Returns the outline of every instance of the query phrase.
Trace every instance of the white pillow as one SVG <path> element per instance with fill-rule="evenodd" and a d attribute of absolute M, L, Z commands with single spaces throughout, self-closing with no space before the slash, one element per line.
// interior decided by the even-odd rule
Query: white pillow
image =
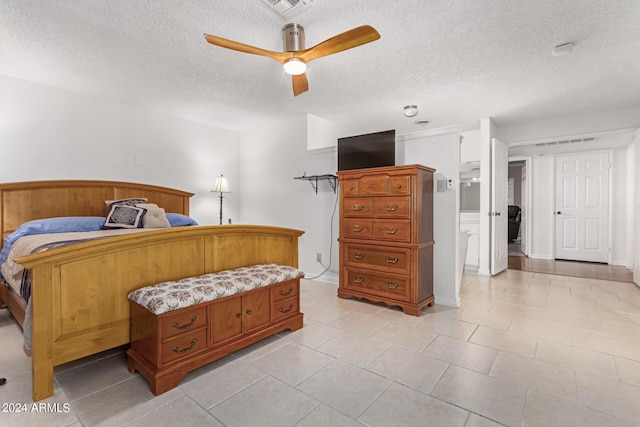
<path fill-rule="evenodd" d="M 142 208 L 146 209 L 146 213 L 142 219 L 143 228 L 170 228 L 171 226 L 166 216 L 165 210 L 161 208 L 156 204 L 150 203 L 141 203 L 136 205 L 136 207 Z"/>

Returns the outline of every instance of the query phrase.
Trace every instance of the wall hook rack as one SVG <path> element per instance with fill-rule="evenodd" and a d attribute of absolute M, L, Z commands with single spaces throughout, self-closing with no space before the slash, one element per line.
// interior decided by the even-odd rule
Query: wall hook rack
<path fill-rule="evenodd" d="M 317 195 L 318 189 L 318 181 L 327 180 L 335 195 L 337 187 L 337 176 L 331 174 L 315 175 L 311 175 L 307 176 L 305 175 L 298 177 L 293 178 L 299 180 L 304 180 L 308 181 Z"/>

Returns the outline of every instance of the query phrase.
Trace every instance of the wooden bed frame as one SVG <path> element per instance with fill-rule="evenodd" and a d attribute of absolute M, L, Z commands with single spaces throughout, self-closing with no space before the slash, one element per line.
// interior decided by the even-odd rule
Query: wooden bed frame
<path fill-rule="evenodd" d="M 32 270 L 32 350 L 33 400 L 38 401 L 53 394 L 53 368 L 58 365 L 128 343 L 130 334 L 130 315 L 127 295 L 133 290 L 156 283 L 223 270 L 262 263 L 277 263 L 298 268 L 298 239 L 303 231 L 269 226 L 219 225 L 170 228 L 87 241 L 18 258 L 19 263 Z M 190 193 L 156 186 L 106 181 L 47 181 L 6 184 L 0 184 L 0 228 L 3 238 L 24 222 L 34 219 L 64 216 L 105 216 L 106 208 L 104 201 L 130 197 L 146 197 L 169 212 L 188 214 Z M 8 287 L 2 284 L 2 298 L 16 318 L 24 317 L 24 302 Z"/>

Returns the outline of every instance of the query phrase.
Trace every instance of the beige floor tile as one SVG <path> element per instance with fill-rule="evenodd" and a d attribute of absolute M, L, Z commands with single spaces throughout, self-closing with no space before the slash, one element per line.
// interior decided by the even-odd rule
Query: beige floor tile
<path fill-rule="evenodd" d="M 478 325 L 453 319 L 433 316 L 427 316 L 421 323 L 417 325 L 417 328 L 433 334 L 444 335 L 466 341 L 471 336 L 478 326 Z"/>
<path fill-rule="evenodd" d="M 614 337 L 594 332 L 583 330 L 574 330 L 573 335 L 573 340 L 574 346 L 583 348 L 620 357 L 640 361 L 640 341 L 636 339 L 627 339 L 618 337 Z"/>
<path fill-rule="evenodd" d="M 65 395 L 68 400 L 72 402 L 80 398 L 114 385 L 130 378 L 135 374 L 130 374 L 127 368 L 126 354 L 119 353 L 108 357 L 100 359 L 93 363 L 79 366 L 73 369 L 70 369 L 55 375 L 56 379 L 60 385 L 65 391 Z M 91 381 L 85 380 L 90 377 Z"/>
<path fill-rule="evenodd" d="M 426 393 L 430 393 L 449 365 L 448 363 L 432 358 L 422 354 L 417 354 L 408 350 L 392 346 L 383 353 L 366 367 L 366 369 L 379 375 L 417 390 Z"/>
<path fill-rule="evenodd" d="M 304 307 L 301 301 L 301 311 L 304 313 L 305 319 L 313 320 L 325 324 L 329 324 L 343 316 L 347 315 L 351 312 L 347 309 L 341 308 L 325 304 L 315 304 L 309 307 Z"/>
<path fill-rule="evenodd" d="M 388 343 L 364 336 L 347 333 L 343 333 L 337 337 L 317 348 L 317 350 L 339 359 L 353 364 L 362 367 L 367 365 L 391 346 Z"/>
<path fill-rule="evenodd" d="M 183 381 L 178 388 L 180 391 L 189 396 L 203 408 L 208 409 L 261 380 L 267 376 L 264 372 L 240 360 L 227 361 L 226 363 L 218 362 L 214 363 L 215 369 L 193 378 Z"/>
<path fill-rule="evenodd" d="M 616 363 L 621 380 L 625 383 L 640 387 L 640 362 L 621 358 L 615 358 L 615 363 Z"/>
<path fill-rule="evenodd" d="M 245 363 L 249 363 L 269 353 L 287 345 L 291 341 L 290 336 L 292 334 L 284 334 L 282 335 L 273 335 L 262 340 L 243 349 L 237 351 L 233 353 L 233 356 L 243 360 Z"/>
<path fill-rule="evenodd" d="M 358 419 L 366 425 L 371 427 L 382 426 L 412 426 L 427 425 L 431 427 L 447 427 L 464 426 L 470 413 L 455 406 L 409 388 L 398 384 L 392 384 L 372 403 Z"/>
<path fill-rule="evenodd" d="M 527 391 L 525 387 L 452 365 L 447 370 L 435 388 L 431 395 L 507 426 L 517 426 L 521 424 Z"/>
<path fill-rule="evenodd" d="M 528 357 L 533 357 L 536 350 L 537 340 L 538 339 L 511 332 L 489 328 L 484 326 L 479 326 L 470 338 L 469 341 L 483 346 L 518 354 Z"/>
<path fill-rule="evenodd" d="M 587 406 L 592 408 L 636 423 L 640 423 L 640 388 L 585 373 L 577 372 L 576 376 L 577 380 L 577 403 Z"/>
<path fill-rule="evenodd" d="M 539 340 L 535 359 L 547 363 L 581 371 L 597 375 L 616 380 L 620 379 L 619 378 L 614 359 L 612 356 L 566 345 L 545 340 Z"/>
<path fill-rule="evenodd" d="M 316 348 L 321 345 L 324 344 L 343 333 L 343 331 L 337 328 L 320 323 L 309 319 L 305 317 L 304 320 L 303 328 L 297 330 L 291 333 L 288 337 L 292 342 L 298 343 L 310 348 Z"/>
<path fill-rule="evenodd" d="M 271 377 L 267 377 L 210 409 L 209 412 L 228 427 L 243 427 L 247 426 L 276 427 L 293 425 L 303 418 L 317 406 L 319 402 L 305 394 Z"/>
<path fill-rule="evenodd" d="M 400 347 L 408 349 L 417 352 L 423 351 L 437 336 L 436 334 L 425 331 L 424 329 L 412 328 L 402 325 L 394 323 L 390 323 L 372 336 L 372 338 Z"/>
<path fill-rule="evenodd" d="M 495 313 L 484 312 L 480 312 L 473 310 L 465 310 L 456 317 L 456 320 L 464 321 L 466 322 L 504 330 L 508 330 L 508 329 L 515 315 L 507 314 L 503 314 L 499 315 Z"/>
<path fill-rule="evenodd" d="M 471 413 L 465 427 L 499 427 L 503 425 L 489 419 L 473 413 Z"/>
<path fill-rule="evenodd" d="M 370 336 L 374 334 L 389 324 L 389 322 L 378 318 L 372 315 L 355 312 L 352 312 L 330 323 L 329 325 L 354 334 Z"/>
<path fill-rule="evenodd" d="M 140 376 L 136 376 L 130 379 L 96 393 L 84 397 L 72 403 L 72 408 L 76 413 L 85 426 L 102 426 L 109 427 L 117 425 L 124 425 L 129 422 L 154 411 L 184 395 L 180 390 L 174 388 L 156 397 L 151 393 L 148 383 Z"/>
<path fill-rule="evenodd" d="M 362 424 L 334 409 L 326 405 L 321 404 L 312 411 L 299 422 L 294 427 L 319 427 L 323 426 L 338 427 L 363 427 Z"/>
<path fill-rule="evenodd" d="M 424 318 L 430 315 L 425 313 L 427 309 L 423 309 L 423 311 L 420 316 L 416 316 L 407 314 L 402 311 L 399 307 L 386 307 L 385 309 L 375 314 L 375 316 L 377 319 L 391 323 L 402 325 L 409 328 L 414 327 L 422 322 Z"/>
<path fill-rule="evenodd" d="M 571 328 L 565 327 L 552 323 L 533 319 L 516 317 L 511 324 L 508 331 L 518 334 L 545 339 L 562 343 L 573 344 L 573 331 Z"/>
<path fill-rule="evenodd" d="M 494 349 L 444 336 L 438 336 L 434 341 L 424 352 L 427 356 L 476 371 L 484 373 L 488 373 L 498 352 Z"/>
<path fill-rule="evenodd" d="M 340 361 L 335 361 L 298 386 L 299 390 L 337 410 L 353 418 L 357 418 L 390 383 L 390 381 L 378 375 L 347 363 Z"/>
<path fill-rule="evenodd" d="M 566 400 L 534 391 L 530 391 L 527 400 L 525 411 L 523 426 L 530 427 L 633 427 L 634 423 L 624 420 Z"/>
<path fill-rule="evenodd" d="M 491 376 L 519 384 L 523 386 L 553 395 L 568 400 L 575 400 L 575 374 L 573 370 L 559 366 L 549 364 L 525 357 L 514 354 L 501 351 L 496 358 L 489 374 Z"/>
<path fill-rule="evenodd" d="M 251 365 L 284 382 L 290 385 L 295 386 L 334 361 L 334 358 L 318 351 L 304 347 L 296 343 L 289 343 L 289 344 L 274 351 L 252 362 Z"/>
<path fill-rule="evenodd" d="M 130 424 L 126 424 L 126 427 L 146 427 L 150 426 L 159 427 L 172 427 L 176 426 L 185 427 L 198 427 L 202 426 L 221 427 L 225 426 L 217 420 L 209 413 L 188 397 L 184 396 L 177 399 L 161 407 L 155 411 L 138 419 Z"/>

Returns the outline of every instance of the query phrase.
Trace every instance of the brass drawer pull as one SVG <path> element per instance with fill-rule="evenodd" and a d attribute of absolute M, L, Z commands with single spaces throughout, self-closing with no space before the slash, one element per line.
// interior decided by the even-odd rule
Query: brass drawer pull
<path fill-rule="evenodd" d="M 393 257 L 385 256 L 385 261 L 388 263 L 394 264 L 398 262 L 399 259 L 397 257 Z"/>
<path fill-rule="evenodd" d="M 388 287 L 390 289 L 395 289 L 399 286 L 398 285 L 397 283 L 385 282 L 386 287 Z"/>
<path fill-rule="evenodd" d="M 365 253 L 354 252 L 353 254 L 354 258 L 359 259 L 363 259 L 365 255 L 363 254 Z"/>
<path fill-rule="evenodd" d="M 398 230 L 397 228 L 393 227 L 385 227 L 385 232 L 388 234 L 395 234 Z"/>
<path fill-rule="evenodd" d="M 280 309 L 279 307 L 279 312 L 282 313 L 287 313 L 291 311 L 293 307 L 293 304 L 291 303 L 288 309 L 285 310 L 285 309 L 281 307 Z"/>
<path fill-rule="evenodd" d="M 360 225 L 355 225 L 351 227 L 354 232 L 359 232 L 363 230 L 363 227 Z"/>
<path fill-rule="evenodd" d="M 287 296 L 291 294 L 293 290 L 293 287 L 290 287 L 288 292 L 286 292 L 286 293 L 282 290 L 279 291 L 279 295 L 283 296 Z"/>
<path fill-rule="evenodd" d="M 191 347 L 188 347 L 184 349 L 180 350 L 178 346 L 174 346 L 172 349 L 173 352 L 180 353 L 185 353 L 189 351 L 198 343 L 198 339 L 193 339 L 191 343 Z"/>
<path fill-rule="evenodd" d="M 359 283 L 365 282 L 364 281 L 365 279 L 363 277 L 359 277 L 355 276 L 353 278 L 354 282 Z"/>
<path fill-rule="evenodd" d="M 385 205 L 384 208 L 388 211 L 395 211 L 397 210 L 399 206 L 397 205 Z"/>
<path fill-rule="evenodd" d="M 364 205 L 353 205 L 352 208 L 352 210 L 357 211 L 361 211 L 364 207 Z"/>
<path fill-rule="evenodd" d="M 353 186 L 349 186 L 348 189 L 350 191 L 352 191 L 354 189 Z"/>
<path fill-rule="evenodd" d="M 198 319 L 198 317 L 197 316 L 193 316 L 191 319 L 191 323 L 180 326 L 178 322 L 176 322 L 172 323 L 172 327 L 178 329 L 185 329 L 193 325 Z"/>

